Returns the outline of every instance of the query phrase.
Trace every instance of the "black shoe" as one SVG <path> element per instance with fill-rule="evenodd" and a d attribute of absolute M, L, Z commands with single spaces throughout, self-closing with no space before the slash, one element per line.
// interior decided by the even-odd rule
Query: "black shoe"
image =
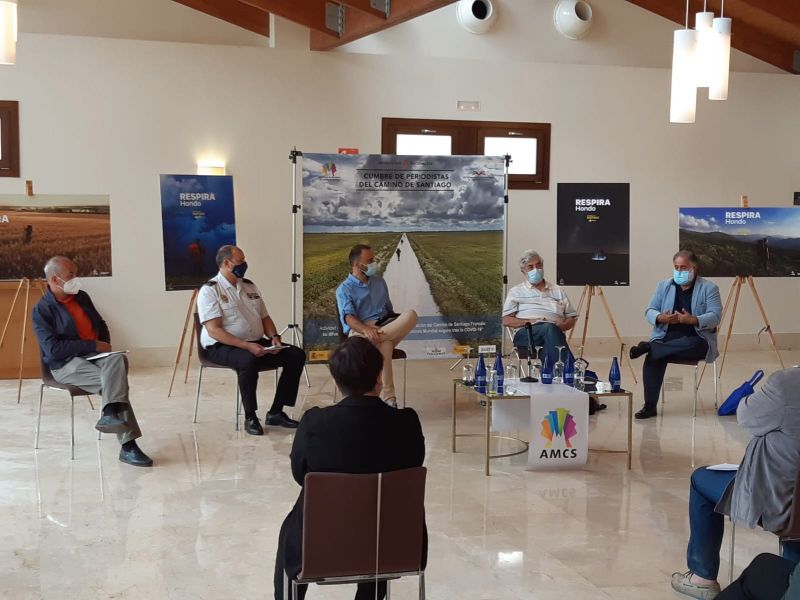
<path fill-rule="evenodd" d="M 153 460 L 148 456 L 134 443 L 128 450 L 122 449 L 120 450 L 119 459 L 121 462 L 140 467 L 151 467 L 153 464 Z"/>
<path fill-rule="evenodd" d="M 95 429 L 103 433 L 121 433 L 127 431 L 128 427 L 127 423 L 115 415 L 103 415 L 98 421 L 95 426 Z"/>
<path fill-rule="evenodd" d="M 645 405 L 642 409 L 635 414 L 635 418 L 640 420 L 658 416 L 657 415 L 657 411 L 656 407 L 649 407 Z"/>
<path fill-rule="evenodd" d="M 257 436 L 264 436 L 264 431 L 259 420 L 256 416 L 245 418 L 244 430 L 249 434 Z"/>
<path fill-rule="evenodd" d="M 276 414 L 268 413 L 266 419 L 266 424 L 272 426 L 279 426 L 287 428 L 298 428 L 298 421 L 291 419 L 285 412 L 281 412 Z"/>
<path fill-rule="evenodd" d="M 644 342 L 640 342 L 635 346 L 631 347 L 629 351 L 629 355 L 631 359 L 636 359 L 650 351 L 650 342 L 646 342 L 642 341 Z"/>

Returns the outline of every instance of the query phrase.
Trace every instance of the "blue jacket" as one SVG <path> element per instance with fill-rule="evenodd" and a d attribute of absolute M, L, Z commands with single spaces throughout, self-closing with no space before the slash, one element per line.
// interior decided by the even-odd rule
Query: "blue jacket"
<path fill-rule="evenodd" d="M 44 297 L 37 303 L 32 312 L 32 326 L 38 341 L 44 362 L 52 369 L 58 369 L 62 367 L 74 357 L 96 354 L 96 341 L 80 339 L 74 320 L 67 310 L 48 289 Z M 88 294 L 80 290 L 75 299 L 88 316 L 100 341 L 111 343 L 107 325 L 95 308 Z"/>
<path fill-rule="evenodd" d="M 713 362 L 719 355 L 717 343 L 717 328 L 721 320 L 722 305 L 718 286 L 712 282 L 701 277 L 696 277 L 694 284 L 691 312 L 699 321 L 699 325 L 695 327 L 696 332 L 708 343 L 708 350 L 705 361 L 709 363 Z M 668 328 L 667 324 L 657 323 L 656 319 L 660 313 L 669 313 L 673 311 L 675 299 L 675 287 L 672 278 L 659 282 L 645 313 L 647 321 L 653 326 L 651 341 L 660 339 L 664 337 Z"/>

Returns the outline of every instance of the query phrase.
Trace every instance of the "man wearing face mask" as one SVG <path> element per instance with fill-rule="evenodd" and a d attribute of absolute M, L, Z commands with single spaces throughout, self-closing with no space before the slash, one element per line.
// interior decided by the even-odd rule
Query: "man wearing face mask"
<path fill-rule="evenodd" d="M 378 275 L 380 267 L 371 248 L 367 245 L 359 244 L 350 249 L 349 258 L 351 273 L 345 281 L 340 284 L 336 291 L 337 306 L 344 333 L 350 336 L 363 336 L 370 340 L 380 351 L 383 357 L 383 368 L 382 373 L 384 402 L 396 407 L 396 393 L 393 379 L 392 358 L 394 349 L 409 333 L 416 325 L 418 317 L 414 310 L 407 310 L 400 314 L 395 313 L 389 296 L 387 283 Z"/>
<path fill-rule="evenodd" d="M 103 403 L 102 414 L 95 427 L 103 433 L 116 433 L 121 446 L 119 461 L 135 466 L 148 467 L 154 463 L 138 446 L 136 440 L 142 435 L 128 397 L 128 363 L 124 354 L 116 354 L 91 361 L 86 359 L 96 354 L 112 351 L 108 327 L 94 306 L 88 294 L 80 289 L 80 280 L 76 277 L 77 267 L 68 257 L 54 256 L 46 263 L 44 271 L 49 290 L 33 309 L 32 325 L 38 340 L 43 360 L 58 383 L 76 386 L 94 394 L 101 394 Z"/>
<path fill-rule="evenodd" d="M 520 271 L 525 275 L 526 280 L 510 289 L 503 307 L 503 326 L 517 328 L 513 342 L 516 348 L 528 349 L 528 335 L 525 324 L 532 323 L 531 332 L 534 347 L 541 346 L 543 350 L 541 357 L 543 361 L 547 355 L 550 366 L 559 360 L 558 346 L 563 346 L 571 354 L 566 339 L 565 332 L 573 328 L 577 320 L 577 314 L 563 288 L 544 279 L 543 261 L 537 251 L 527 250 L 519 260 Z M 563 361 L 568 358 L 564 354 Z"/>
<path fill-rule="evenodd" d="M 283 345 L 257 286 L 244 276 L 247 269 L 244 253 L 240 248 L 226 244 L 218 250 L 216 257 L 219 273 L 201 288 L 197 300 L 198 315 L 203 326 L 200 340 L 212 361 L 236 370 L 245 418 L 245 430 L 252 435 L 263 435 L 264 431 L 257 416 L 257 385 L 260 371 L 282 368 L 274 399 L 264 422 L 268 425 L 296 428 L 298 423 L 284 412 L 284 406 L 294 406 L 306 357 L 302 349 L 289 345 Z"/>
<path fill-rule="evenodd" d="M 654 328 L 649 342 L 641 342 L 630 349 L 630 356 L 634 359 L 646 354 L 643 367 L 644 407 L 635 415 L 638 420 L 657 416 L 657 405 L 667 365 L 670 359 L 701 360 L 711 363 L 717 358 L 717 327 L 720 321 L 722 308 L 718 285 L 698 276 L 699 261 L 693 252 L 682 250 L 673 256 L 673 277 L 659 283 L 646 310 L 646 319 Z"/>

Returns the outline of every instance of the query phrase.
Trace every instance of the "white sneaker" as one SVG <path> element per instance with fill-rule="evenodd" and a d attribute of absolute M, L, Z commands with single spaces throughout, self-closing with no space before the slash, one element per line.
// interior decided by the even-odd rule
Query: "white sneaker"
<path fill-rule="evenodd" d="M 697 584 L 691 582 L 693 571 L 688 571 L 684 573 L 673 573 L 671 581 L 672 588 L 679 593 L 700 600 L 713 600 L 720 594 L 721 590 L 719 583 L 715 582 L 711 584 Z"/>

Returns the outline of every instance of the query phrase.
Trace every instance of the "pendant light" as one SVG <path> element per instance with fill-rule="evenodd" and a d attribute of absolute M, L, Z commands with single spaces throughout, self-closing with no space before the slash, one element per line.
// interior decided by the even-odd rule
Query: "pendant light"
<path fill-rule="evenodd" d="M 730 67 L 731 29 L 731 18 L 724 18 L 724 0 L 722 0 L 720 18 L 713 19 L 713 33 L 714 31 L 712 50 L 710 54 L 711 68 L 711 79 L 709 85 L 709 100 L 726 100 L 728 96 L 729 73 Z"/>
<path fill-rule="evenodd" d="M 674 31 L 671 90 L 670 113 L 670 123 L 694 123 L 696 114 L 697 80 L 696 56 L 697 42 L 697 31 L 688 28 L 689 0 L 686 4 L 686 24 L 684 29 Z"/>
<path fill-rule="evenodd" d="M 16 64 L 17 21 L 17 0 L 0 0 L 0 64 L 11 65 Z"/>
<path fill-rule="evenodd" d="M 715 47 L 715 33 L 713 29 L 714 13 L 706 10 L 706 5 L 704 1 L 704 11 L 696 13 L 695 18 L 695 29 L 697 33 L 697 48 L 696 55 L 697 77 L 697 87 L 710 87 L 713 76 L 714 63 L 713 59 Z"/>

